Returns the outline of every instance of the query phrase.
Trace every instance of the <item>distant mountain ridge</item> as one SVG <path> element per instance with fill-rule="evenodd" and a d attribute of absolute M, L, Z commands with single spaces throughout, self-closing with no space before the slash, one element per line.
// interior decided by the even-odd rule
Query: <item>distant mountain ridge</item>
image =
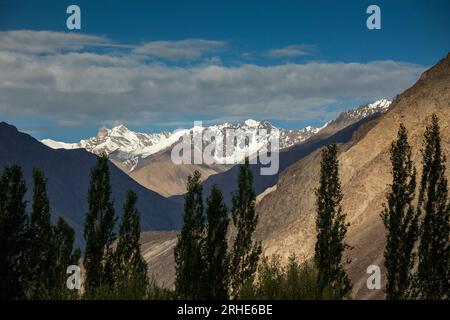
<path fill-rule="evenodd" d="M 389 108 L 392 102 L 392 101 L 384 98 L 374 101 L 373 103 L 365 104 L 355 108 L 346 111 L 339 114 L 337 118 L 328 122 L 325 127 L 321 132 L 322 133 L 335 132 L 344 128 L 365 118 L 377 113 L 385 113 Z"/>
<path fill-rule="evenodd" d="M 36 167 L 42 169 L 48 180 L 48 191 L 53 217 L 62 216 L 74 227 L 78 246 L 83 243 L 83 233 L 85 214 L 88 208 L 87 203 L 87 195 L 90 178 L 90 170 L 96 163 L 96 156 L 83 149 L 67 150 L 62 149 L 56 150 L 46 146 L 27 134 L 18 131 L 16 127 L 0 121 L 0 172 L 6 165 L 19 164 L 23 169 L 28 189 L 26 200 L 30 202 L 32 194 L 32 169 Z M 143 230 L 175 230 L 181 226 L 182 207 L 178 204 L 171 201 L 154 192 L 143 187 L 111 163 L 109 167 L 115 208 L 117 216 L 121 217 L 126 196 L 128 189 L 134 190 L 138 196 L 138 207 L 141 213 L 141 225 Z"/>
<path fill-rule="evenodd" d="M 96 136 L 81 141 L 77 143 L 69 143 L 61 142 L 49 139 L 44 139 L 40 141 L 50 147 L 56 149 L 77 149 L 81 148 L 95 154 L 106 153 L 113 160 L 122 164 L 126 171 L 130 172 L 137 168 L 139 161 L 153 155 L 171 148 L 185 135 L 190 134 L 199 128 L 184 129 L 175 131 L 173 133 L 165 132 L 150 134 L 131 131 L 123 125 L 119 125 L 110 129 L 104 128 L 100 129 Z M 318 132 L 321 128 L 316 128 L 309 126 L 303 129 L 297 130 L 286 130 L 274 127 L 268 121 L 257 121 L 249 119 L 242 123 L 227 123 L 202 128 L 202 130 L 210 130 L 219 139 L 223 138 L 226 130 L 233 129 L 239 129 L 246 133 L 251 132 L 256 132 L 261 129 L 265 129 L 269 132 L 279 131 L 280 136 L 280 147 L 283 149 L 299 143 L 307 139 Z M 267 141 L 255 141 L 255 144 L 250 146 L 251 152 L 255 152 Z M 218 157 L 218 161 L 227 161 Z"/>

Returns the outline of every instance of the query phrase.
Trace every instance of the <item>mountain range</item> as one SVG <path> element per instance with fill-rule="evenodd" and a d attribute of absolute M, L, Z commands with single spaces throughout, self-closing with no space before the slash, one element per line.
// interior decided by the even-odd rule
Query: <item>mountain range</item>
<path fill-rule="evenodd" d="M 91 137 L 75 143 L 67 143 L 44 138 L 41 142 L 54 149 L 84 149 L 95 154 L 106 153 L 110 159 L 114 163 L 126 173 L 142 185 L 165 196 L 174 196 L 183 194 L 188 176 L 195 170 L 199 170 L 202 174 L 203 179 L 229 170 L 233 166 L 228 164 L 233 160 L 238 162 L 243 160 L 246 154 L 255 154 L 263 147 L 267 145 L 271 136 L 279 134 L 279 148 L 283 152 L 321 133 L 321 138 L 330 136 L 342 129 L 374 114 L 384 112 L 389 106 L 391 102 L 385 98 L 372 103 L 364 105 L 340 114 L 336 119 L 328 122 L 320 128 L 309 126 L 302 129 L 290 130 L 276 127 L 267 121 L 257 121 L 249 119 L 241 123 L 227 123 L 201 128 L 181 129 L 173 132 L 145 133 L 131 131 L 125 125 L 119 125 L 111 129 L 101 128 L 95 137 Z M 221 155 L 215 149 L 214 158 L 216 163 L 211 165 L 201 164 L 173 164 L 170 157 L 172 149 L 180 142 L 184 135 L 192 135 L 194 131 L 204 133 L 206 129 L 214 136 L 217 141 L 225 141 L 226 131 L 239 129 L 244 135 L 235 142 L 236 146 L 231 152 Z M 264 129 L 269 134 L 265 137 L 261 136 L 253 140 L 244 148 L 238 146 L 246 145 L 241 140 L 247 136 L 254 135 Z"/>

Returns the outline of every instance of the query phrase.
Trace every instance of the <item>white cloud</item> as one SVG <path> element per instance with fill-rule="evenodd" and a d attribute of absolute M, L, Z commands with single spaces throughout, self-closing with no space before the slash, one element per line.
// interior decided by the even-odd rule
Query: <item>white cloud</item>
<path fill-rule="evenodd" d="M 365 63 L 312 62 L 300 64 L 288 64 L 272 66 L 262 66 L 247 64 L 233 67 L 204 63 L 181 67 L 147 62 L 131 52 L 115 55 L 111 53 L 71 52 L 60 51 L 56 45 L 52 54 L 37 54 L 43 52 L 36 49 L 14 51 L 2 43 L 0 50 L 0 114 L 7 116 L 36 116 L 52 118 L 62 125 L 113 123 L 119 121 L 145 122 L 184 121 L 187 117 L 201 119 L 214 117 L 233 119 L 237 118 L 306 119 L 322 118 L 330 114 L 330 105 L 349 100 L 372 100 L 382 97 L 391 97 L 401 92 L 416 81 L 420 73 L 424 70 L 423 66 L 393 61 L 376 61 Z M 191 53 L 184 56 L 193 58 L 196 54 Z M 63 40 L 62 46 L 69 47 Z M 182 56 L 174 53 L 173 58 Z"/>
<path fill-rule="evenodd" d="M 222 41 L 217 41 L 198 39 L 186 39 L 188 40 L 174 41 L 156 41 L 147 43 L 137 47 L 134 49 L 134 53 L 154 58 L 159 58 L 173 61 L 180 60 L 195 60 L 207 53 L 216 52 L 225 49 L 227 45 Z"/>
<path fill-rule="evenodd" d="M 0 50 L 5 51 L 40 54 L 45 53 L 53 53 L 72 50 L 79 50 L 86 47 L 99 46 L 115 46 L 112 42 L 106 38 L 102 37 L 76 33 L 68 33 L 48 31 L 16 30 L 11 31 L 0 31 Z"/>
<path fill-rule="evenodd" d="M 291 45 L 280 48 L 272 49 L 265 52 L 264 55 L 271 57 L 278 58 L 293 58 L 306 55 L 310 55 L 316 51 L 316 47 L 309 45 Z"/>

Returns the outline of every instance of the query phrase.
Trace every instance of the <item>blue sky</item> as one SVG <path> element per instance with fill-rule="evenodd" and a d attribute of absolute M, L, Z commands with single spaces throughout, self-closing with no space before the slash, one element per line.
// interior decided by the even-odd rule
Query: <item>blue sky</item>
<path fill-rule="evenodd" d="M 279 126 L 296 128 L 311 124 L 318 126 L 350 107 L 384 97 L 390 98 L 412 84 L 423 70 L 435 63 L 450 51 L 450 1 L 178 1 L 12 1 L 0 0 L 0 62 L 0 69 L 9 71 L 0 76 L 0 119 L 14 124 L 37 137 L 73 141 L 95 134 L 98 128 L 123 122 L 132 129 L 150 132 L 186 127 L 194 120 L 204 120 L 207 124 L 224 121 L 239 121 L 246 118 L 267 119 Z M 66 9 L 69 4 L 79 4 L 82 14 L 82 30 L 74 32 L 66 29 Z M 381 7 L 381 30 L 367 30 L 366 25 L 366 7 L 375 3 Z"/>

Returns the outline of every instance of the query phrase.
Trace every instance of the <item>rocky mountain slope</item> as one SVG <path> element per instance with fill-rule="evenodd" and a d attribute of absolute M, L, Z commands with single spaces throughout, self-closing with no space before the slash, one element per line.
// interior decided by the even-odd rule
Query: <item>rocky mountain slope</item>
<path fill-rule="evenodd" d="M 371 103 L 359 106 L 359 107 L 351 109 L 347 111 L 340 113 L 336 119 L 329 121 L 325 127 L 321 132 L 321 134 L 328 134 L 331 132 L 336 132 L 352 124 L 370 116 L 377 113 L 382 113 L 386 112 L 391 105 L 392 101 L 385 99 L 381 99 Z"/>
<path fill-rule="evenodd" d="M 450 54 L 435 66 L 425 72 L 416 84 L 396 98 L 389 109 L 383 116 L 360 128 L 349 143 L 340 146 L 340 173 L 344 198 L 342 204 L 350 223 L 347 240 L 354 248 L 349 254 L 353 261 L 347 268 L 354 284 L 354 297 L 359 298 L 383 298 L 383 290 L 370 291 L 366 287 L 366 268 L 373 263 L 382 267 L 384 281 L 383 254 L 385 239 L 384 227 L 379 216 L 391 178 L 390 170 L 389 151 L 390 144 L 395 137 L 400 123 L 404 123 L 409 131 L 410 143 L 413 147 L 413 158 L 420 175 L 420 151 L 423 133 L 432 113 L 436 113 L 440 118 L 442 145 L 445 153 L 450 157 Z M 275 189 L 264 197 L 256 207 L 260 217 L 256 236 L 263 241 L 265 255 L 279 254 L 286 259 L 291 252 L 304 259 L 312 257 L 315 239 L 315 204 L 314 189 L 318 184 L 320 151 L 318 150 L 294 164 L 281 174 Z M 450 178 L 450 169 L 446 173 Z"/>
<path fill-rule="evenodd" d="M 229 166 L 216 164 L 216 165 L 177 164 L 175 164 L 171 161 L 171 150 L 167 150 L 143 159 L 138 167 L 129 173 L 132 178 L 148 189 L 156 191 L 162 195 L 167 197 L 177 195 L 183 195 L 186 191 L 186 185 L 188 176 L 192 174 L 197 169 L 205 178 L 225 171 L 229 169 Z"/>
<path fill-rule="evenodd" d="M 175 277 L 174 254 L 174 249 L 177 239 L 177 232 L 173 231 L 150 231 L 141 233 L 141 253 L 149 267 L 149 274 L 156 280 L 158 284 L 164 287 L 173 287 Z"/>

